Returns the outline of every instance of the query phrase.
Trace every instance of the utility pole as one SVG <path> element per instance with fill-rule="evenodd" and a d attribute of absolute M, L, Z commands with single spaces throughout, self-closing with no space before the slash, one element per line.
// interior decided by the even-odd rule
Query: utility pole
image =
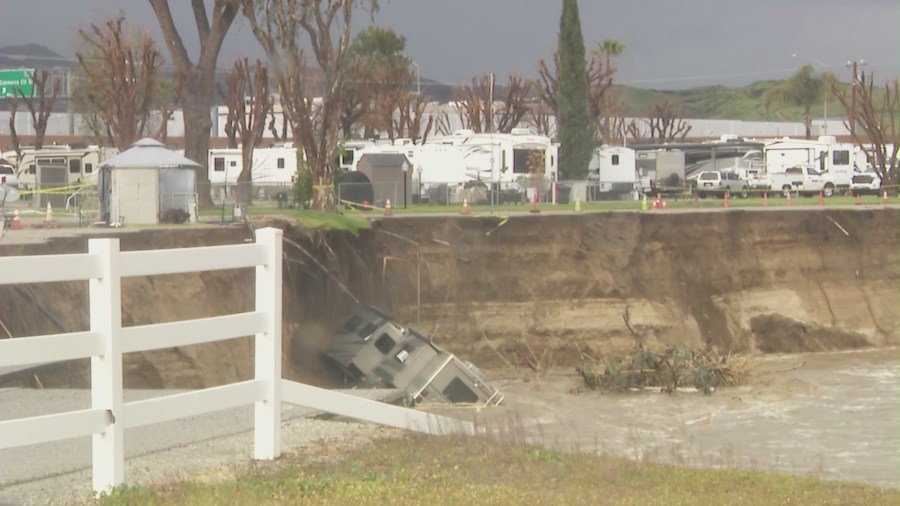
<path fill-rule="evenodd" d="M 868 63 L 864 60 L 856 60 L 854 61 L 848 61 L 846 66 L 852 70 L 851 83 L 851 107 L 849 113 L 849 125 L 851 134 L 855 134 L 855 122 L 856 104 L 857 90 L 859 85 L 858 72 L 858 66 L 864 66 Z"/>

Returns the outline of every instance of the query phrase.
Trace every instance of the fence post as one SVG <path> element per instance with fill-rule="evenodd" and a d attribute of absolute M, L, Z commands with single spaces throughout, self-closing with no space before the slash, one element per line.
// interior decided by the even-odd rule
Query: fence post
<path fill-rule="evenodd" d="M 124 482 L 124 463 L 123 420 L 116 420 L 123 415 L 123 383 L 121 341 L 121 301 L 120 246 L 118 239 L 90 239 L 88 249 L 90 254 L 98 256 L 102 267 L 102 276 L 89 280 L 90 330 L 101 333 L 104 344 L 103 355 L 91 357 L 91 390 L 92 408 L 107 410 L 108 424 L 103 432 L 92 435 L 92 478 L 94 493 L 107 492 Z"/>
<path fill-rule="evenodd" d="M 262 401 L 256 401 L 254 409 L 254 458 L 258 460 L 267 460 L 277 458 L 281 453 L 281 398 L 282 362 L 282 230 L 273 228 L 264 228 L 256 231 L 256 242 L 267 246 L 267 264 L 256 267 L 255 297 L 256 311 L 265 313 L 268 323 L 266 332 L 255 335 L 255 379 L 265 381 L 266 398 Z"/>

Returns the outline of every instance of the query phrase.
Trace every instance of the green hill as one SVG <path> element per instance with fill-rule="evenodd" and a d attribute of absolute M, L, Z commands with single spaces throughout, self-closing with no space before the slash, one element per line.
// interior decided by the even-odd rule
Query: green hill
<path fill-rule="evenodd" d="M 616 98 L 622 103 L 625 117 L 645 116 L 649 106 L 667 101 L 683 109 L 682 117 L 696 119 L 729 119 L 751 121 L 802 121 L 802 109 L 798 107 L 783 107 L 767 111 L 764 106 L 764 94 L 779 83 L 777 81 L 760 81 L 741 88 L 731 88 L 723 86 L 709 86 L 680 90 L 657 90 L 620 86 L 615 87 Z M 830 119 L 846 117 L 846 112 L 836 99 L 831 98 L 828 103 L 828 115 Z M 822 105 L 813 108 L 812 113 L 814 118 L 822 118 Z"/>

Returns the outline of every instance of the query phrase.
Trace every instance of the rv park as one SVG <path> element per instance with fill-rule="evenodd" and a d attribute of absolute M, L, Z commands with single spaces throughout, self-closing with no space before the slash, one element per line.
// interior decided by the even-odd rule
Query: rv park
<path fill-rule="evenodd" d="M 572 50 L 563 36 L 523 74 L 491 69 L 445 83 L 429 73 L 466 59 L 426 60 L 398 29 L 337 8 L 329 17 L 318 10 L 345 0 L 311 1 L 302 15 L 278 10 L 302 2 L 196 1 L 193 13 L 171 6 L 200 28 L 174 23 L 167 0 L 148 0 L 148 22 L 166 36 L 132 31 L 133 9 L 70 29 L 82 44 L 67 54 L 23 40 L 0 51 L 0 504 L 362 504 L 379 503 L 754 504 L 896 504 L 900 487 L 900 365 L 900 194 L 897 175 L 900 140 L 897 78 L 862 58 L 834 64 L 825 49 L 788 54 L 788 69 L 731 88 L 715 82 L 667 91 L 630 82 L 629 46 L 609 38 L 581 42 L 584 78 L 567 76 Z M 194 61 L 181 40 L 198 37 L 209 51 L 231 36 L 258 47 L 260 59 Z M 577 1 L 566 0 L 551 29 L 580 26 Z M 310 29 L 336 45 L 309 43 Z"/>

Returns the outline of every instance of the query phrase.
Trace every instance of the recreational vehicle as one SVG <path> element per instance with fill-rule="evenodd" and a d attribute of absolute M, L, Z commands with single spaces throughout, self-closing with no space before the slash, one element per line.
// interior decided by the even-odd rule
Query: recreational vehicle
<path fill-rule="evenodd" d="M 20 187 L 25 190 L 39 187 L 38 165 L 51 166 L 65 166 L 65 172 L 61 177 L 62 181 L 56 181 L 56 176 L 51 184 L 55 185 L 59 183 L 76 184 L 83 182 L 95 182 L 97 178 L 97 171 L 102 162 L 118 153 L 117 149 L 91 145 L 62 145 L 58 146 L 46 146 L 39 150 L 24 148 L 21 159 L 17 162 L 16 170 Z M 15 153 L 3 154 L 10 161 L 16 160 Z"/>
<path fill-rule="evenodd" d="M 24 148 L 16 167 L 18 186 L 24 200 L 34 200 L 37 204 L 42 206 L 49 202 L 57 206 L 65 206 L 69 197 L 78 190 L 72 187 L 87 183 L 96 183 L 100 164 L 118 153 L 115 148 L 108 148 L 95 145 L 60 145 L 58 146 L 46 146 L 39 150 Z M 42 197 L 36 200 L 32 194 L 41 190 L 55 190 L 51 193 L 37 193 Z M 4 154 L 11 161 L 16 159 L 15 153 Z"/>
<path fill-rule="evenodd" d="M 252 158 L 251 179 L 253 185 L 289 185 L 294 182 L 297 172 L 297 152 L 291 144 L 254 149 Z M 215 184 L 224 184 L 235 185 L 243 167 L 242 149 L 238 148 L 209 149 L 209 182 Z"/>
<path fill-rule="evenodd" d="M 633 149 L 622 146 L 609 146 L 605 145 L 595 149 L 588 168 L 588 194 L 584 200 L 594 200 L 617 199 L 633 194 L 636 186 L 636 155 Z"/>
<path fill-rule="evenodd" d="M 765 144 L 763 150 L 767 174 L 780 174 L 792 167 L 815 167 L 820 172 L 830 175 L 837 189 L 848 189 L 854 173 L 854 166 L 857 162 L 857 153 L 853 144 L 836 142 L 835 136 L 820 136 L 817 140 L 793 139 L 787 137 L 771 141 Z"/>
<path fill-rule="evenodd" d="M 396 323 L 386 314 L 372 306 L 362 305 L 334 334 L 324 356 L 341 369 L 349 380 L 357 384 L 397 388 L 405 393 L 408 402 L 414 404 L 431 401 L 458 403 L 470 403 L 488 406 L 501 404 L 503 397 L 486 379 L 476 367 L 437 346 L 428 338 L 412 329 Z"/>

